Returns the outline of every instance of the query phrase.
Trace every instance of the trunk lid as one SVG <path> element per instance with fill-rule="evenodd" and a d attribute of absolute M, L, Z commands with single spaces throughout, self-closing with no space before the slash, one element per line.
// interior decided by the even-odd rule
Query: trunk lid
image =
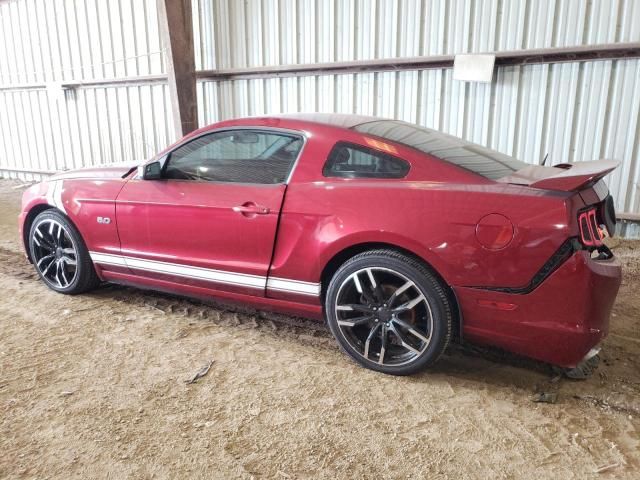
<path fill-rule="evenodd" d="M 528 166 L 498 180 L 499 182 L 524 185 L 534 188 L 555 191 L 570 192 L 580 199 L 579 206 L 572 216 L 580 233 L 581 240 L 584 245 L 591 248 L 601 248 L 604 235 L 604 231 L 601 227 L 605 227 L 610 236 L 614 236 L 616 221 L 614 203 L 603 178 L 618 166 L 619 162 L 611 160 L 596 160 L 592 161 L 559 164 L 552 167 L 533 165 Z"/>
<path fill-rule="evenodd" d="M 523 185 L 541 189 L 570 192 L 585 189 L 595 184 L 618 166 L 619 162 L 611 160 L 590 161 L 561 164 L 550 167 L 530 165 L 498 180 L 499 182 Z"/>

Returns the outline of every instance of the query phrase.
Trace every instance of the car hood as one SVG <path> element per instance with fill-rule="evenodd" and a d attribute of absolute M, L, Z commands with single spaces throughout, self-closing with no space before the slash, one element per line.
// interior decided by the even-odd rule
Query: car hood
<path fill-rule="evenodd" d="M 596 182 L 615 169 L 620 163 L 612 160 L 593 160 L 595 161 L 578 162 L 561 164 L 551 167 L 532 165 L 519 170 L 508 176 L 498 180 L 498 182 L 525 185 L 536 188 L 561 191 L 575 191 L 585 186 Z"/>
<path fill-rule="evenodd" d="M 142 162 L 124 162 L 100 166 L 83 168 L 75 170 L 66 171 L 58 173 L 49 178 L 51 180 L 80 179 L 108 179 L 123 178 L 140 164 Z"/>

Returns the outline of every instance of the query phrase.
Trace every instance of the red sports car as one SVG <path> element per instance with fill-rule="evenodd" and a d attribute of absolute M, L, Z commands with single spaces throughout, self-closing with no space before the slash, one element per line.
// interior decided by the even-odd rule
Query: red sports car
<path fill-rule="evenodd" d="M 26 253 L 47 286 L 61 293 L 81 294 L 104 281 L 141 286 L 194 296 L 216 297 L 302 316 L 325 319 L 342 349 L 363 366 L 390 374 L 409 374 L 436 362 L 452 338 L 493 345 L 563 367 L 578 366 L 607 333 L 610 312 L 621 281 L 621 268 L 602 241 L 606 231 L 613 235 L 615 224 L 613 201 L 602 178 L 617 166 L 612 161 L 592 161 L 546 167 L 526 164 L 508 156 L 446 134 L 400 121 L 350 115 L 302 114 L 225 121 L 195 131 L 143 165 L 97 167 L 62 173 L 25 191 L 19 223 Z"/>

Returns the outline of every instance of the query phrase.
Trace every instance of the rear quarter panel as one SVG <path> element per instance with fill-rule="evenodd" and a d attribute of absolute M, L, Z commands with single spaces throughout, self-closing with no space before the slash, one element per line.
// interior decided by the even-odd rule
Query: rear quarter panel
<path fill-rule="evenodd" d="M 376 242 L 399 246 L 424 259 L 451 285 L 500 286 L 523 286 L 566 239 L 571 228 L 564 199 L 528 189 L 521 189 L 508 186 L 448 184 L 433 182 L 386 181 L 353 181 L 338 179 L 294 185 L 289 187 L 281 219 L 279 234 L 271 274 L 280 277 L 319 281 L 323 268 L 334 255 L 347 248 L 361 243 Z M 489 213 L 499 213 L 511 219 L 514 226 L 514 238 L 504 249 L 494 251 L 484 248 L 478 241 L 475 234 L 477 221 Z"/>
<path fill-rule="evenodd" d="M 521 287 L 527 285 L 533 276 L 569 236 L 578 234 L 574 213 L 584 204 L 577 195 L 495 182 L 398 143 L 346 129 L 294 120 L 265 118 L 233 121 L 234 124 L 256 124 L 294 129 L 305 132 L 308 140 L 288 186 L 281 215 L 270 276 L 319 282 L 324 268 L 332 257 L 345 249 L 363 243 L 383 243 L 404 248 L 425 260 L 452 286 L 484 286 Z M 411 168 L 406 178 L 393 180 L 325 178 L 321 170 L 336 141 L 352 142 L 391 154 L 410 162 Z M 513 223 L 513 239 L 501 250 L 490 250 L 481 245 L 476 236 L 477 223 L 483 216 L 498 212 Z"/>

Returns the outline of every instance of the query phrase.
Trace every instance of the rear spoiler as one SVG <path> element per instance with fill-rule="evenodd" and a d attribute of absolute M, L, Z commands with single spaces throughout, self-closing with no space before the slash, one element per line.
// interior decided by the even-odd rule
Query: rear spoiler
<path fill-rule="evenodd" d="M 519 184 L 542 189 L 561 191 L 574 191 L 579 190 L 594 184 L 599 180 L 617 168 L 620 162 L 612 160 L 597 160 L 591 161 L 561 164 L 551 167 L 546 167 L 534 165 L 529 166 L 515 172 L 513 174 L 498 180 L 499 182 Z"/>

